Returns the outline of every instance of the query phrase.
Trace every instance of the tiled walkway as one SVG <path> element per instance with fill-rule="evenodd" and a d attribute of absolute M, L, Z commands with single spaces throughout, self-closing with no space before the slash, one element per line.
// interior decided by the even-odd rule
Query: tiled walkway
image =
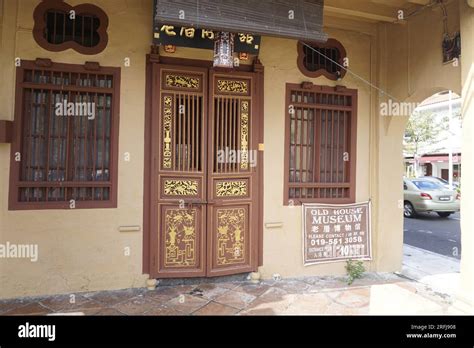
<path fill-rule="evenodd" d="M 397 314 L 450 314 L 451 298 L 435 293 L 425 285 L 404 279 L 393 274 L 368 274 L 348 287 L 343 278 L 325 277 L 316 277 L 275 281 L 262 281 L 256 284 L 244 281 L 234 282 L 208 282 L 194 285 L 160 286 L 155 290 L 137 289 L 53 296 L 53 297 L 19 299 L 0 302 L 0 315 L 143 315 L 159 316 L 164 315 L 316 315 Z"/>

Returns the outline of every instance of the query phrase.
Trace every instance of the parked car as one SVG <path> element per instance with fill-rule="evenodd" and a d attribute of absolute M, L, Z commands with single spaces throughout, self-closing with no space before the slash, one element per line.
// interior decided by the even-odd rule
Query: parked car
<path fill-rule="evenodd" d="M 442 178 L 430 176 L 427 176 L 419 178 L 422 179 L 429 180 L 440 184 L 446 188 L 449 189 L 451 189 L 448 181 Z M 453 182 L 453 187 L 452 189 L 456 190 L 459 186 L 459 183 Z"/>
<path fill-rule="evenodd" d="M 411 180 L 404 178 L 404 216 L 408 218 L 416 217 L 417 213 L 424 212 L 436 212 L 440 217 L 445 218 L 460 210 L 460 195 L 454 190 L 450 190 L 438 183 L 432 180 L 422 179 L 413 179 Z"/>

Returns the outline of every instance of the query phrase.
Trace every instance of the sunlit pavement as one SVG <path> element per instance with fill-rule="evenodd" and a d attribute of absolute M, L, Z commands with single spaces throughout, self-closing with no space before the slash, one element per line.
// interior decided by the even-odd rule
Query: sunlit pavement
<path fill-rule="evenodd" d="M 410 315 L 463 314 L 452 309 L 452 297 L 435 292 L 427 285 L 393 274 L 379 274 L 369 273 L 348 287 L 344 277 L 312 277 L 297 279 L 285 279 L 278 281 L 264 281 L 253 283 L 249 281 L 204 283 L 195 285 L 159 286 L 156 290 L 134 289 L 57 296 L 0 301 L 0 315 L 90 315 L 94 316 L 125 315 L 131 316 L 138 315 L 164 316 L 187 315 L 384 315 L 397 314 Z"/>
<path fill-rule="evenodd" d="M 403 268 L 401 273 L 405 276 L 409 278 L 430 286 L 435 291 L 451 296 L 455 296 L 458 286 L 460 275 L 460 261 L 454 258 L 448 257 L 404 244 L 404 249 Z"/>

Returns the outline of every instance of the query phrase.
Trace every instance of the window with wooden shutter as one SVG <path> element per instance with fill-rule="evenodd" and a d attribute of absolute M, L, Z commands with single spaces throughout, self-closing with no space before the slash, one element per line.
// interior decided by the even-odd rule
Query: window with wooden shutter
<path fill-rule="evenodd" d="M 308 203 L 355 203 L 355 175 L 357 118 L 357 90 L 347 89 L 343 87 L 336 87 L 316 86 L 310 83 L 304 83 L 303 85 L 287 84 L 287 97 L 285 156 L 285 205 Z"/>
<path fill-rule="evenodd" d="M 108 208 L 117 206 L 117 169 L 120 81 L 120 68 L 107 68 L 92 64 L 86 66 L 67 64 L 58 64 L 39 61 L 22 61 L 17 73 L 15 132 L 12 148 L 10 203 L 10 209 L 41 209 Z"/>

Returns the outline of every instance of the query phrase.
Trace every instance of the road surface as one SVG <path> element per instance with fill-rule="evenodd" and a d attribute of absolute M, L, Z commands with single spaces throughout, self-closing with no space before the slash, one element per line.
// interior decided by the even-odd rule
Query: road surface
<path fill-rule="evenodd" d="M 441 218 L 435 213 L 429 214 L 421 214 L 415 219 L 404 218 L 404 243 L 416 247 L 454 258 L 460 259 L 461 253 L 460 213 L 456 213 L 445 219 Z"/>

